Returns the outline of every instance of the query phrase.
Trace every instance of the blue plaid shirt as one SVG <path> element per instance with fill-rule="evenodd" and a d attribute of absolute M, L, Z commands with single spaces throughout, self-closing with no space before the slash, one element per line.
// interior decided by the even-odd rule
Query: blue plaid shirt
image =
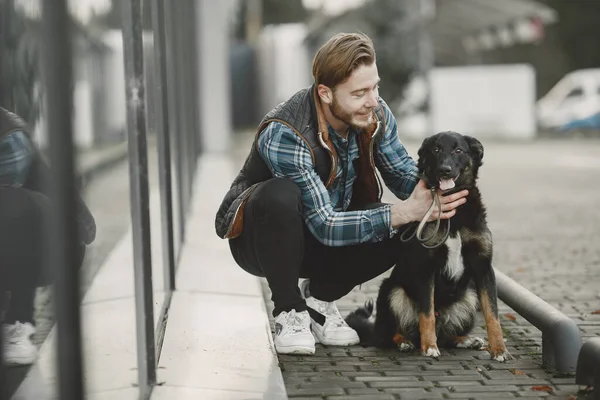
<path fill-rule="evenodd" d="M 20 131 L 14 131 L 4 136 L 0 141 L 0 186 L 22 187 L 28 176 L 32 161 L 33 149 L 32 144 L 26 134 Z"/>
<path fill-rule="evenodd" d="M 342 138 L 329 125 L 329 132 L 339 157 L 335 180 L 327 189 L 316 171 L 310 151 L 305 142 L 289 127 L 279 122 L 271 122 L 259 137 L 258 144 L 259 152 L 275 177 L 288 178 L 297 184 L 302 194 L 304 220 L 312 234 L 322 243 L 328 246 L 344 246 L 370 242 L 378 242 L 393 236 L 397 230 L 392 228 L 390 204 L 375 209 L 356 211 L 347 211 L 352 197 L 352 187 L 356 177 L 353 161 L 359 157 L 358 132 L 350 130 L 347 139 Z M 386 103 L 380 98 L 385 115 L 386 130 L 379 146 L 374 146 L 374 155 L 375 163 L 387 187 L 400 199 L 407 199 L 418 181 L 416 164 L 399 140 L 396 120 Z"/>

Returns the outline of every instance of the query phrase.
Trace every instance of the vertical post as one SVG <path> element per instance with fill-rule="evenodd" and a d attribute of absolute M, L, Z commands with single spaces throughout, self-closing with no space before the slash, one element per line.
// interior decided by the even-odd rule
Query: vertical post
<path fill-rule="evenodd" d="M 70 35 L 71 22 L 68 16 L 66 0 L 43 1 L 42 16 L 43 31 L 42 38 L 42 69 L 45 80 L 50 162 L 53 172 L 49 186 L 54 209 L 53 218 L 47 238 L 50 242 L 49 260 L 54 277 L 54 302 L 57 325 L 57 364 L 59 397 L 63 400 L 80 400 L 86 398 L 84 393 L 79 285 L 77 254 L 78 233 L 76 223 L 76 214 L 72 120 L 72 55 Z"/>
<path fill-rule="evenodd" d="M 183 129 L 178 132 L 178 137 L 179 143 L 178 154 L 180 158 L 181 185 L 180 189 L 181 197 L 181 227 L 182 241 L 185 241 L 186 227 L 185 221 L 189 206 L 190 189 L 189 182 L 189 156 L 187 140 L 193 128 L 190 124 L 190 119 L 191 106 L 189 97 L 190 81 L 190 72 L 189 51 L 188 47 L 190 31 L 188 30 L 187 17 L 191 12 L 188 6 L 189 2 L 184 3 L 179 2 L 173 5 L 177 23 L 176 27 L 177 35 L 177 54 L 176 59 L 179 67 L 178 74 L 179 89 L 178 90 L 179 95 L 183 100 L 180 110 L 180 115 Z"/>
<path fill-rule="evenodd" d="M 156 382 L 156 348 L 154 336 L 153 296 L 150 223 L 149 210 L 149 201 L 147 146 L 145 104 L 144 65 L 141 0 L 121 0 L 122 15 L 125 73 L 130 179 L 130 193 L 132 225 L 136 314 L 138 376 L 140 391 L 140 398 L 147 398 Z"/>
<path fill-rule="evenodd" d="M 9 38 L 12 19 L 14 18 L 14 7 L 13 0 L 0 0 L 0 60 L 4 59 L 8 53 L 7 49 Z M 7 73 L 4 69 L 7 65 L 3 62 L 0 62 L 0 106 L 13 111 L 12 96 L 8 91 L 7 79 L 10 79 Z"/>
<path fill-rule="evenodd" d="M 163 257 L 163 264 L 165 280 L 164 288 L 167 292 L 175 290 L 175 263 L 173 229 L 173 214 L 171 162 L 171 149 L 168 135 L 169 131 L 169 117 L 167 95 L 167 72 L 164 0 L 152 0 L 152 22 L 154 37 L 155 73 L 157 79 L 155 92 L 156 106 L 156 131 L 158 143 L 159 178 L 161 205 L 161 210 Z"/>
<path fill-rule="evenodd" d="M 168 83 L 168 93 L 170 116 L 170 134 L 169 136 L 174 152 L 179 155 L 173 161 L 175 169 L 175 175 L 178 216 L 177 224 L 179 244 L 183 241 L 185 220 L 185 207 L 183 191 L 184 183 L 182 167 L 183 161 L 181 151 L 181 137 L 186 128 L 182 115 L 182 110 L 185 105 L 181 90 L 181 66 L 180 53 L 178 49 L 180 42 L 180 29 L 177 10 L 178 2 L 170 2 L 168 7 L 165 8 L 166 31 L 167 55 L 169 62 L 167 65 Z"/>

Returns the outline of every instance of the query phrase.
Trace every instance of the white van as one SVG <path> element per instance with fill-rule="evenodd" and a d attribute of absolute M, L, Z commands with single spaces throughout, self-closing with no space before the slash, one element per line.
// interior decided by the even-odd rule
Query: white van
<path fill-rule="evenodd" d="M 574 126 L 585 121 L 596 121 L 600 111 L 600 67 L 573 71 L 567 74 L 543 97 L 537 103 L 537 114 L 538 124 L 541 129 L 562 130 L 569 130 L 569 126 Z"/>

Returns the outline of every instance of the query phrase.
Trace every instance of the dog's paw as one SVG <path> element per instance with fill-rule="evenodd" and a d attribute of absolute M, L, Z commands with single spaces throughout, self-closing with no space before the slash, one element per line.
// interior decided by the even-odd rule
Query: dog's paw
<path fill-rule="evenodd" d="M 503 362 L 508 361 L 513 359 L 512 355 L 506 350 L 504 350 L 494 354 L 492 353 L 491 355 L 494 360 L 499 362 Z"/>
<path fill-rule="evenodd" d="M 428 346 L 427 348 L 423 348 L 422 351 L 422 355 L 425 356 L 429 357 L 436 358 L 440 357 L 441 354 L 437 346 Z"/>
<path fill-rule="evenodd" d="M 469 338 L 461 342 L 457 343 L 456 348 L 465 349 L 479 350 L 483 349 L 486 345 L 486 343 L 482 338 L 476 337 L 469 337 Z"/>
<path fill-rule="evenodd" d="M 402 352 L 410 352 L 416 349 L 414 345 L 412 342 L 405 341 L 398 344 L 398 349 Z"/>

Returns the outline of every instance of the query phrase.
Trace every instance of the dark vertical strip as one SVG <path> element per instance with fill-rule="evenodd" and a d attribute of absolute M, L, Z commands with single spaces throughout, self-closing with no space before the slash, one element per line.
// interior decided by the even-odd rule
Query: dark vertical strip
<path fill-rule="evenodd" d="M 130 198 L 131 204 L 135 289 L 138 366 L 138 376 L 140 391 L 140 398 L 148 398 L 156 381 L 156 357 L 154 333 L 152 273 L 149 191 L 148 174 L 146 120 L 145 108 L 144 61 L 142 29 L 142 17 L 141 0 L 121 0 L 122 14 L 127 112 L 130 179 Z"/>
<path fill-rule="evenodd" d="M 54 208 L 53 219 L 47 236 L 50 244 L 49 260 L 54 279 L 54 302 L 57 325 L 57 361 L 59 394 L 60 400 L 80 400 L 85 398 L 84 392 L 78 263 L 77 256 L 78 233 L 76 226 L 76 214 L 72 120 L 72 54 L 70 32 L 71 22 L 68 15 L 66 0 L 43 1 L 42 63 L 47 97 L 47 125 L 49 137 L 49 156 L 53 172 L 49 186 Z"/>
<path fill-rule="evenodd" d="M 155 91 L 156 107 L 156 132 L 158 140 L 159 180 L 160 187 L 163 255 L 163 263 L 165 280 L 164 287 L 167 292 L 175 290 L 175 266 L 173 224 L 173 214 L 171 160 L 171 150 L 169 138 L 169 118 L 167 88 L 168 83 L 167 74 L 166 42 L 164 0 L 152 0 L 152 22 L 154 37 L 155 73 L 157 83 Z"/>
<path fill-rule="evenodd" d="M 174 168 L 174 188 L 177 188 L 173 194 L 177 198 L 177 202 L 174 206 L 178 211 L 177 227 L 179 241 L 178 246 L 183 241 L 184 225 L 184 212 L 182 194 L 182 172 L 181 167 L 182 163 L 180 149 L 180 138 L 185 128 L 181 116 L 181 108 L 184 104 L 184 99 L 181 98 L 180 83 L 180 74 L 179 69 L 180 65 L 177 48 L 179 43 L 179 22 L 177 18 L 176 10 L 177 2 L 169 2 L 167 7 L 163 8 L 165 12 L 166 34 L 167 78 L 167 88 L 169 108 L 169 138 L 171 142 L 172 155 L 177 154 L 177 157 L 172 157 L 172 164 Z M 176 254 L 177 259 L 181 251 Z"/>

